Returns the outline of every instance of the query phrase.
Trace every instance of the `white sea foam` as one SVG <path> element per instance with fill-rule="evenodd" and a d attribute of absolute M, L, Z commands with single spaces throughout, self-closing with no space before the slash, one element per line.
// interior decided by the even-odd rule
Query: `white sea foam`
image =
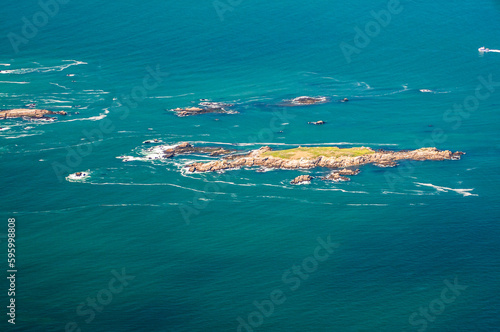
<path fill-rule="evenodd" d="M 450 91 L 436 91 L 428 89 L 420 89 L 419 91 L 423 93 L 428 93 L 439 94 L 443 94 L 450 93 Z"/>
<path fill-rule="evenodd" d="M 111 93 L 103 90 L 101 90 L 97 89 L 99 90 L 82 90 L 88 94 L 108 94 Z"/>
<path fill-rule="evenodd" d="M 31 82 L 26 82 L 10 81 L 0 81 L 0 83 L 11 84 L 28 84 Z"/>
<path fill-rule="evenodd" d="M 104 108 L 104 113 L 101 113 L 100 115 L 87 118 L 80 118 L 67 120 L 61 121 L 59 122 L 64 122 L 83 121 L 98 121 L 103 119 L 106 118 L 109 113 L 109 110 L 105 109 Z"/>
<path fill-rule="evenodd" d="M 100 183 L 92 182 L 88 184 L 95 185 L 109 185 L 130 186 L 168 186 L 175 187 L 177 188 L 195 192 L 208 194 L 213 195 L 228 195 L 229 193 L 222 192 L 218 192 L 210 191 L 210 192 L 192 188 L 182 186 L 169 183 L 114 183 L 110 182 L 106 183 Z"/>
<path fill-rule="evenodd" d="M 169 99 L 178 97 L 182 97 L 190 95 L 194 95 L 194 93 L 188 93 L 179 95 L 171 96 L 152 96 L 148 98 L 157 99 Z"/>
<path fill-rule="evenodd" d="M 70 89 L 66 87 L 56 83 L 52 83 L 52 82 L 49 84 L 54 85 L 67 90 L 71 90 Z"/>
<path fill-rule="evenodd" d="M 66 180 L 70 182 L 84 182 L 88 179 L 89 179 L 91 174 L 90 170 L 88 170 L 84 172 L 79 172 L 82 174 L 78 176 L 77 173 L 75 173 L 71 174 L 66 177 Z"/>
<path fill-rule="evenodd" d="M 346 204 L 349 206 L 389 206 L 389 204 L 370 204 L 366 203 L 368 204 Z"/>
<path fill-rule="evenodd" d="M 17 136 L 13 136 L 5 137 L 7 139 L 14 139 L 26 137 L 35 136 L 41 135 L 43 133 L 37 133 L 35 134 L 22 134 Z"/>
<path fill-rule="evenodd" d="M 164 155 L 164 151 L 168 149 L 174 149 L 177 145 L 160 145 L 141 150 L 140 153 L 143 156 L 120 156 L 115 158 L 121 159 L 125 162 L 136 161 L 146 161 L 163 160 L 165 159 Z"/>
<path fill-rule="evenodd" d="M 4 70 L 0 71 L 0 74 L 15 74 L 19 75 L 32 73 L 37 72 L 45 73 L 46 72 L 58 71 L 62 71 L 72 66 L 82 65 L 86 65 L 88 63 L 84 62 L 75 60 L 63 60 L 63 62 L 72 62 L 70 63 L 57 66 L 45 67 L 29 68 L 25 68 L 8 70 Z"/>
<path fill-rule="evenodd" d="M 67 103 L 70 102 L 66 100 L 62 100 L 54 99 L 48 98 L 50 99 L 41 99 L 41 102 L 46 103 Z"/>
<path fill-rule="evenodd" d="M 381 193 L 385 195 L 389 194 L 404 195 L 408 195 L 408 193 L 394 192 L 388 191 L 384 191 Z"/>
<path fill-rule="evenodd" d="M 424 186 L 431 187 L 435 189 L 439 192 L 444 192 L 453 191 L 459 194 L 462 194 L 464 197 L 469 196 L 478 196 L 477 194 L 473 194 L 470 192 L 474 190 L 474 188 L 470 189 L 456 189 L 444 187 L 426 183 L 422 183 L 414 182 L 419 186 Z"/>

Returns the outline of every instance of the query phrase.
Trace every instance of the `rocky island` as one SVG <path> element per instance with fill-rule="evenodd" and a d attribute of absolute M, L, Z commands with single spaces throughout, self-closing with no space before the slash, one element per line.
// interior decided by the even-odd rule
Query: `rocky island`
<path fill-rule="evenodd" d="M 0 119 L 15 118 L 22 118 L 24 117 L 40 119 L 43 118 L 47 118 L 47 115 L 67 115 L 66 111 L 60 111 L 56 112 L 42 109 L 13 109 L 7 110 L 0 111 Z"/>
<path fill-rule="evenodd" d="M 216 161 L 191 163 L 185 167 L 191 172 L 211 172 L 248 167 L 262 167 L 274 169 L 309 169 L 319 167 L 339 169 L 322 179 L 336 181 L 349 181 L 342 175 L 358 175 L 359 170 L 349 168 L 369 164 L 385 167 L 390 166 L 395 166 L 398 160 L 414 160 L 418 161 L 431 160 L 437 161 L 450 160 L 458 160 L 464 152 L 452 152 L 448 150 L 439 150 L 435 148 L 423 148 L 415 150 L 392 151 L 380 150 L 376 151 L 368 147 L 339 148 L 335 147 L 301 147 L 285 150 L 274 150 L 266 146 L 245 154 L 230 155 Z M 299 182 L 304 179 L 295 179 Z"/>

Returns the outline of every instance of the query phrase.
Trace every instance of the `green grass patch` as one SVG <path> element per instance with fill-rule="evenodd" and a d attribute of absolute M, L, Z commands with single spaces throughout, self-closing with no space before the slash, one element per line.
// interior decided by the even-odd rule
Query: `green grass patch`
<path fill-rule="evenodd" d="M 321 156 L 326 157 L 340 157 L 344 156 L 355 157 L 372 154 L 376 153 L 374 151 L 368 148 L 362 147 L 347 148 L 329 147 L 297 147 L 299 148 L 284 150 L 270 151 L 263 153 L 263 156 L 270 156 L 283 159 L 291 159 L 312 158 L 316 158 Z"/>

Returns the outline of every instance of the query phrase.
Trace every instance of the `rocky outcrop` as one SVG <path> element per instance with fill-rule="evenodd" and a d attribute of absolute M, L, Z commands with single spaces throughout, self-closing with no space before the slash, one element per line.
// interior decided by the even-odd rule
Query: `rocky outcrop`
<path fill-rule="evenodd" d="M 310 105 L 323 103 L 327 102 L 327 98 L 325 97 L 316 97 L 303 96 L 292 99 L 290 102 L 291 107 L 292 106 L 303 105 Z"/>
<path fill-rule="evenodd" d="M 171 111 L 175 112 L 177 116 L 182 117 L 197 115 L 211 113 L 235 114 L 239 112 L 228 109 L 228 107 L 232 107 L 234 105 L 218 102 L 210 102 L 207 101 L 199 103 L 199 107 L 194 107 L 180 108 L 172 109 Z"/>
<path fill-rule="evenodd" d="M 343 175 L 352 175 L 350 176 L 356 175 L 360 173 L 360 170 L 358 169 L 341 169 L 337 171 L 338 174 Z"/>
<path fill-rule="evenodd" d="M 211 156 L 218 156 L 228 154 L 234 152 L 232 151 L 217 147 L 196 147 L 187 142 L 183 142 L 175 146 L 175 147 L 164 150 L 164 158 L 171 158 L 176 155 L 196 153 L 207 154 Z"/>
<path fill-rule="evenodd" d="M 360 169 L 342 169 L 334 171 L 325 177 L 322 178 L 322 180 L 334 181 L 335 182 L 346 181 L 350 181 L 350 178 L 344 176 L 344 175 L 348 175 L 352 176 L 356 175 L 360 173 Z"/>
<path fill-rule="evenodd" d="M 326 123 L 325 121 L 319 120 L 321 121 L 312 122 L 308 122 L 308 124 L 317 125 L 322 125 Z"/>
<path fill-rule="evenodd" d="M 341 173 L 338 172 L 333 172 L 331 173 L 325 177 L 322 178 L 322 180 L 334 181 L 335 182 L 346 181 L 350 181 L 350 178 L 345 177 L 339 174 Z"/>
<path fill-rule="evenodd" d="M 162 143 L 162 141 L 158 139 L 154 139 L 150 140 L 147 140 L 142 143 L 144 144 L 151 144 Z"/>
<path fill-rule="evenodd" d="M 384 161 L 380 161 L 373 164 L 376 166 L 385 168 L 388 167 L 396 167 L 397 165 L 397 163 L 393 161 L 389 160 L 382 160 Z"/>
<path fill-rule="evenodd" d="M 297 177 L 290 182 L 292 184 L 296 184 L 309 183 L 313 179 L 312 176 L 308 175 L 302 175 Z"/>
<path fill-rule="evenodd" d="M 0 119 L 15 118 L 21 118 L 25 117 L 32 118 L 46 118 L 47 115 L 67 115 L 66 111 L 60 111 L 56 112 L 42 109 L 13 109 L 9 110 L 0 111 Z"/>
<path fill-rule="evenodd" d="M 387 151 L 381 150 L 375 151 L 368 148 L 369 154 L 357 156 L 351 156 L 329 157 L 320 156 L 312 158 L 288 159 L 270 156 L 264 153 L 273 149 L 266 147 L 262 147 L 247 154 L 239 155 L 233 155 L 219 160 L 204 163 L 198 162 L 187 165 L 188 170 L 192 172 L 211 172 L 229 169 L 237 169 L 245 167 L 262 167 L 278 169 L 308 169 L 318 167 L 322 167 L 336 169 L 341 168 L 356 167 L 367 164 L 386 165 L 399 160 L 415 160 L 417 161 L 430 160 L 440 161 L 445 160 L 456 160 L 461 158 L 462 152 L 452 152 L 448 150 L 439 150 L 435 148 L 423 148 L 411 151 Z"/>

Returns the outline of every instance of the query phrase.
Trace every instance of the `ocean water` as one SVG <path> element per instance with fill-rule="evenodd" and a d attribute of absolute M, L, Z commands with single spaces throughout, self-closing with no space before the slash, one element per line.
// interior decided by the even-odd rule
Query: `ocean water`
<path fill-rule="evenodd" d="M 16 325 L 9 324 L 2 312 L 1 331 L 426 331 L 500 331 L 499 200 L 500 53 L 478 53 L 481 46 L 500 50 L 500 2 L 366 1 L 351 3 L 324 1 L 172 1 L 70 2 L 49 8 L 53 15 L 42 15 L 39 2 L 26 0 L 5 5 L 0 26 L 3 36 L 0 40 L 0 109 L 11 109 L 35 102 L 39 108 L 68 111 L 69 115 L 49 123 L 7 120 L 0 123 L 1 216 L 5 224 L 0 231 L 2 258 L 7 258 L 7 219 L 16 218 Z M 144 140 L 158 138 L 167 146 L 186 141 L 196 145 L 219 146 L 244 151 L 267 145 L 277 149 L 308 145 L 367 146 L 377 149 L 414 149 L 427 146 L 466 152 L 460 161 L 402 163 L 396 168 L 363 167 L 351 182 L 329 183 L 318 180 L 328 169 L 257 172 L 247 169 L 216 174 L 188 174 L 182 165 L 210 157 L 195 155 L 166 160 L 148 160 Z M 166 109 L 193 106 L 204 99 L 233 103 L 239 114 L 178 118 Z M 330 97 L 331 103 L 306 107 L 283 108 L 282 101 L 304 95 Z M 318 177 L 310 185 L 292 186 L 289 181 L 302 173 Z M 9 302 L 5 278 L 0 297 L 4 311 Z M 79 170 L 90 174 L 85 180 L 73 180 L 67 176 Z M 307 125 L 308 121 L 326 120 L 323 126 Z M 324 249 L 320 243 L 335 242 L 335 248 Z M 375 14 L 392 9 L 376 23 Z M 24 26 L 35 19 L 35 30 Z M 115 275 L 129 275 L 121 283 Z M 119 156 L 136 158 L 126 163 Z M 348 97 L 348 104 L 336 101 Z"/>

